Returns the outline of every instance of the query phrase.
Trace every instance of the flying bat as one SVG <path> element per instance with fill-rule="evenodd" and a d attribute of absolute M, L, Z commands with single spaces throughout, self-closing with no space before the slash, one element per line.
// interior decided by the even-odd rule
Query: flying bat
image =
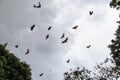
<path fill-rule="evenodd" d="M 47 29 L 50 30 L 51 30 L 51 26 Z"/>
<path fill-rule="evenodd" d="M 65 62 L 69 63 L 70 61 L 70 59 L 69 59 Z"/>
<path fill-rule="evenodd" d="M 64 38 L 65 34 L 63 33 L 61 37 L 61 39 Z"/>
<path fill-rule="evenodd" d="M 39 1 L 39 6 L 38 4 L 37 8 L 41 8 L 41 3 Z"/>
<path fill-rule="evenodd" d="M 68 36 L 64 41 L 60 42 L 62 43 L 66 43 L 68 40 Z"/>
<path fill-rule="evenodd" d="M 6 47 L 8 43 L 6 43 L 2 46 Z"/>
<path fill-rule="evenodd" d="M 77 29 L 78 27 L 78 25 L 77 25 L 73 27 L 73 29 Z"/>
<path fill-rule="evenodd" d="M 77 69 L 80 69 L 78 66 Z"/>
<path fill-rule="evenodd" d="M 36 8 L 41 8 L 41 4 L 40 1 L 38 6 L 36 6 L 35 3 L 33 7 Z"/>
<path fill-rule="evenodd" d="M 17 48 L 18 48 L 18 44 L 14 46 L 16 47 Z"/>
<path fill-rule="evenodd" d="M 31 26 L 31 30 L 32 32 L 35 26 L 35 24 Z"/>
<path fill-rule="evenodd" d="M 29 49 L 27 49 L 27 52 L 25 54 L 27 55 L 29 53 Z"/>
<path fill-rule="evenodd" d="M 42 77 L 43 75 L 43 73 L 42 73 L 38 76 Z"/>
<path fill-rule="evenodd" d="M 47 34 L 45 39 L 48 39 L 49 38 L 49 34 Z"/>
<path fill-rule="evenodd" d="M 90 17 L 93 13 L 93 11 L 89 11 Z"/>
<path fill-rule="evenodd" d="M 90 48 L 91 46 L 92 45 L 88 45 L 87 47 L 86 45 L 86 48 Z"/>

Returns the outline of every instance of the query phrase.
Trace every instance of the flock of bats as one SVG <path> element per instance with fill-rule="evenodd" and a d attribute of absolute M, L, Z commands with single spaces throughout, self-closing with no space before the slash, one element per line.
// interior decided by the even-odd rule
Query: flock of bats
<path fill-rule="evenodd" d="M 37 6 L 35 3 L 33 7 L 36 8 L 41 8 L 41 3 L 39 1 Z M 31 31 L 33 31 L 36 25 L 34 23 L 30 28 Z M 68 37 L 67 37 L 60 43 L 66 43 L 68 41 Z M 65 37 L 65 33 L 63 33 L 60 38 L 61 39 L 63 39 Z M 78 25 L 77 25 L 73 27 L 71 28 L 73 29 L 77 29 L 78 27 Z M 26 55 L 30 52 L 28 48 L 25 53 Z M 89 11 L 90 17 L 93 13 L 93 11 Z M 49 34 L 47 34 L 45 38 L 46 39 L 50 38 L 49 37 Z M 50 26 L 49 25 L 48 30 L 51 30 L 52 26 Z M 15 44 L 15 48 L 18 48 L 19 47 L 18 43 L 16 46 Z M 88 45 L 87 47 L 86 45 L 86 48 L 90 48 L 91 46 L 92 45 Z M 6 47 L 8 43 L 6 43 L 2 46 Z M 65 62 L 68 63 L 70 62 L 70 59 L 69 59 Z M 42 72 L 39 76 L 41 76 L 39 77 L 43 76 L 43 74 Z M 120 23 L 120 21 L 118 22 L 116 23 Z M 50 69 L 50 71 L 51 71 L 51 70 Z"/>
<path fill-rule="evenodd" d="M 60 43 L 66 43 L 68 41 L 68 37 L 67 37 Z M 33 24 L 30 29 L 31 29 L 32 32 L 35 27 L 35 24 Z M 65 37 L 65 33 L 64 32 L 60 38 L 63 39 Z M 45 38 L 46 39 L 50 38 L 49 37 L 49 34 L 47 34 Z M 73 29 L 77 29 L 78 25 L 77 25 L 73 27 Z M 51 30 L 52 26 L 50 26 L 49 25 L 48 30 Z"/>
<path fill-rule="evenodd" d="M 41 4 L 42 3 L 38 2 L 40 4 L 36 6 L 35 3 L 33 7 L 36 8 L 41 8 Z M 67 37 L 60 43 L 66 43 L 68 41 L 68 37 Z M 65 33 L 64 32 L 60 38 L 61 39 L 63 39 L 65 37 Z M 32 32 L 35 26 L 35 24 L 31 26 L 31 30 Z M 89 12 L 90 17 L 93 13 L 93 11 L 89 11 Z M 78 25 L 77 25 L 72 28 L 73 29 L 77 29 L 78 27 Z M 49 37 L 49 34 L 47 34 L 45 38 L 46 39 L 50 38 Z M 86 48 L 90 48 L 91 46 L 92 45 L 88 45 L 87 47 L 86 45 Z M 47 28 L 49 29 L 47 30 L 51 30 L 52 26 L 51 26 Z M 29 53 L 29 49 L 26 50 L 28 51 L 24 54 L 28 54 Z M 68 63 L 70 62 L 70 59 L 69 59 L 65 62 Z M 40 77 L 43 76 L 43 73 L 40 73 L 39 77 L 40 75 Z M 18 48 L 18 45 L 15 45 L 16 48 Z M 115 22 L 118 23 L 120 24 L 120 21 Z M 119 13 L 119 17 L 120 19 L 120 15 Z M 79 67 L 76 68 L 79 69 Z M 50 69 L 50 71 L 51 71 L 51 70 Z"/>

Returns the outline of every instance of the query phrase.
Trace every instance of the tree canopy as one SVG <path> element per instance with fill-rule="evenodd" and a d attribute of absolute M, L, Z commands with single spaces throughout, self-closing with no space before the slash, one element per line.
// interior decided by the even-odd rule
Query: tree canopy
<path fill-rule="evenodd" d="M 31 80 L 32 79 L 31 76 L 31 70 L 28 64 L 25 63 L 27 62 L 21 62 L 20 59 L 11 53 L 9 53 L 9 51 L 5 49 L 5 47 L 4 46 L 0 44 L 0 80 Z"/>
<path fill-rule="evenodd" d="M 111 51 L 110 55 L 111 55 L 115 63 L 116 67 L 118 71 L 116 71 L 120 73 L 120 24 L 119 22 L 118 28 L 115 33 L 114 36 L 115 34 L 115 39 L 113 39 L 112 38 L 111 43 L 108 47 L 109 47 Z M 109 3 L 112 4 L 109 6 L 114 6 L 112 7 L 117 9 L 117 7 L 119 10 L 120 7 L 120 0 L 113 0 Z M 119 7 L 119 8 L 118 8 L 118 7 Z"/>
<path fill-rule="evenodd" d="M 120 0 L 112 0 L 110 3 L 110 7 L 113 8 L 120 9 Z"/>
<path fill-rule="evenodd" d="M 119 76 L 120 73 L 117 71 L 115 70 L 117 70 L 114 64 L 112 63 L 114 63 L 112 59 L 110 58 L 106 58 L 105 61 L 96 65 L 93 70 L 86 69 L 85 67 L 81 68 L 77 67 L 76 69 L 68 71 L 64 73 L 64 80 L 115 80 L 113 79 L 118 80 L 119 80 L 120 74 Z"/>
<path fill-rule="evenodd" d="M 111 52 L 110 54 L 111 54 L 113 59 L 114 59 L 115 62 L 117 67 L 120 67 L 120 24 L 118 28 L 119 29 L 117 29 L 115 34 L 116 38 L 111 40 L 112 43 L 108 46 L 110 48 Z"/>

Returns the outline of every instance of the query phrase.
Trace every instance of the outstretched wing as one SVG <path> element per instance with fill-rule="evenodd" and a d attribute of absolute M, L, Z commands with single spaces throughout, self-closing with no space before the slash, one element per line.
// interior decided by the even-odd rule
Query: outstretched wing
<path fill-rule="evenodd" d="M 50 30 L 51 30 L 51 26 L 47 29 Z"/>
<path fill-rule="evenodd" d="M 40 78 L 43 74 L 42 72 L 40 75 Z"/>
<path fill-rule="evenodd" d="M 31 30 L 32 32 L 35 26 L 35 24 L 31 26 Z"/>
<path fill-rule="evenodd" d="M 65 34 L 63 33 L 61 37 L 61 39 L 64 38 Z"/>
<path fill-rule="evenodd" d="M 25 54 L 27 55 L 29 53 L 29 49 L 27 49 L 27 52 Z"/>
<path fill-rule="evenodd" d="M 92 15 L 93 13 L 93 11 L 89 11 L 89 14 Z"/>
<path fill-rule="evenodd" d="M 61 42 L 62 43 L 66 43 L 68 40 L 68 36 L 66 39 Z"/>
<path fill-rule="evenodd" d="M 49 38 L 49 34 L 47 34 L 46 37 L 47 40 Z"/>
<path fill-rule="evenodd" d="M 78 27 L 78 25 L 77 25 L 73 27 L 73 29 L 77 29 Z"/>

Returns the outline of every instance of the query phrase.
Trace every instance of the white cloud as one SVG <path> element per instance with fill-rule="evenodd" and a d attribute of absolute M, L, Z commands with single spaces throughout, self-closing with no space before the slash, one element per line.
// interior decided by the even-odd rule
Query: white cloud
<path fill-rule="evenodd" d="M 99 0 L 95 1 L 81 0 L 65 0 L 41 1 L 42 5 L 42 9 L 34 9 L 33 6 L 34 3 L 37 3 L 37 1 L 28 1 L 30 0 L 16 2 L 15 0 L 12 1 L 4 0 L 6 1 L 2 1 L 2 5 L 0 5 L 0 13 L 1 11 L 0 18 L 0 42 L 3 43 L 7 42 L 9 43 L 7 48 L 16 55 L 22 59 L 20 60 L 26 61 L 31 66 L 32 70 L 32 74 L 33 80 L 40 80 L 39 73 L 44 72 L 44 77 L 43 75 L 42 79 L 55 80 L 53 79 L 59 80 L 63 79 L 63 73 L 71 68 L 76 68 L 74 67 L 81 66 L 79 67 L 85 66 L 90 68 L 93 67 L 96 62 L 100 62 L 104 60 L 106 58 L 105 57 L 109 56 L 109 50 L 107 47 L 108 44 L 110 44 L 110 40 L 115 37 L 114 36 L 113 34 L 117 28 L 116 20 L 118 20 L 118 11 L 109 8 L 109 0 L 104 1 Z M 68 36 L 69 38 L 67 43 L 63 44 L 61 44 L 60 36 L 61 36 L 64 31 L 66 37 Z M 34 31 L 30 32 L 30 27 L 32 24 L 36 24 Z M 94 11 L 93 15 L 91 17 L 89 14 L 89 10 L 91 10 L 91 6 Z M 30 54 L 28 55 L 24 55 L 25 52 L 28 47 L 30 50 Z M 20 48 L 15 50 L 14 45 L 18 43 L 19 44 Z M 45 36 L 49 33 L 51 37 L 47 40 L 45 40 Z M 77 25 L 79 26 L 77 30 L 73 30 L 72 27 L 76 25 Z M 91 44 L 91 48 L 87 50 L 86 46 L 88 45 Z M 52 25 L 52 27 L 51 31 L 46 30 L 51 25 Z M 67 59 L 70 59 L 70 63 L 68 65 L 66 62 Z M 52 69 L 51 73 L 49 70 Z M 14 1 L 15 1 L 14 6 L 13 3 Z"/>

